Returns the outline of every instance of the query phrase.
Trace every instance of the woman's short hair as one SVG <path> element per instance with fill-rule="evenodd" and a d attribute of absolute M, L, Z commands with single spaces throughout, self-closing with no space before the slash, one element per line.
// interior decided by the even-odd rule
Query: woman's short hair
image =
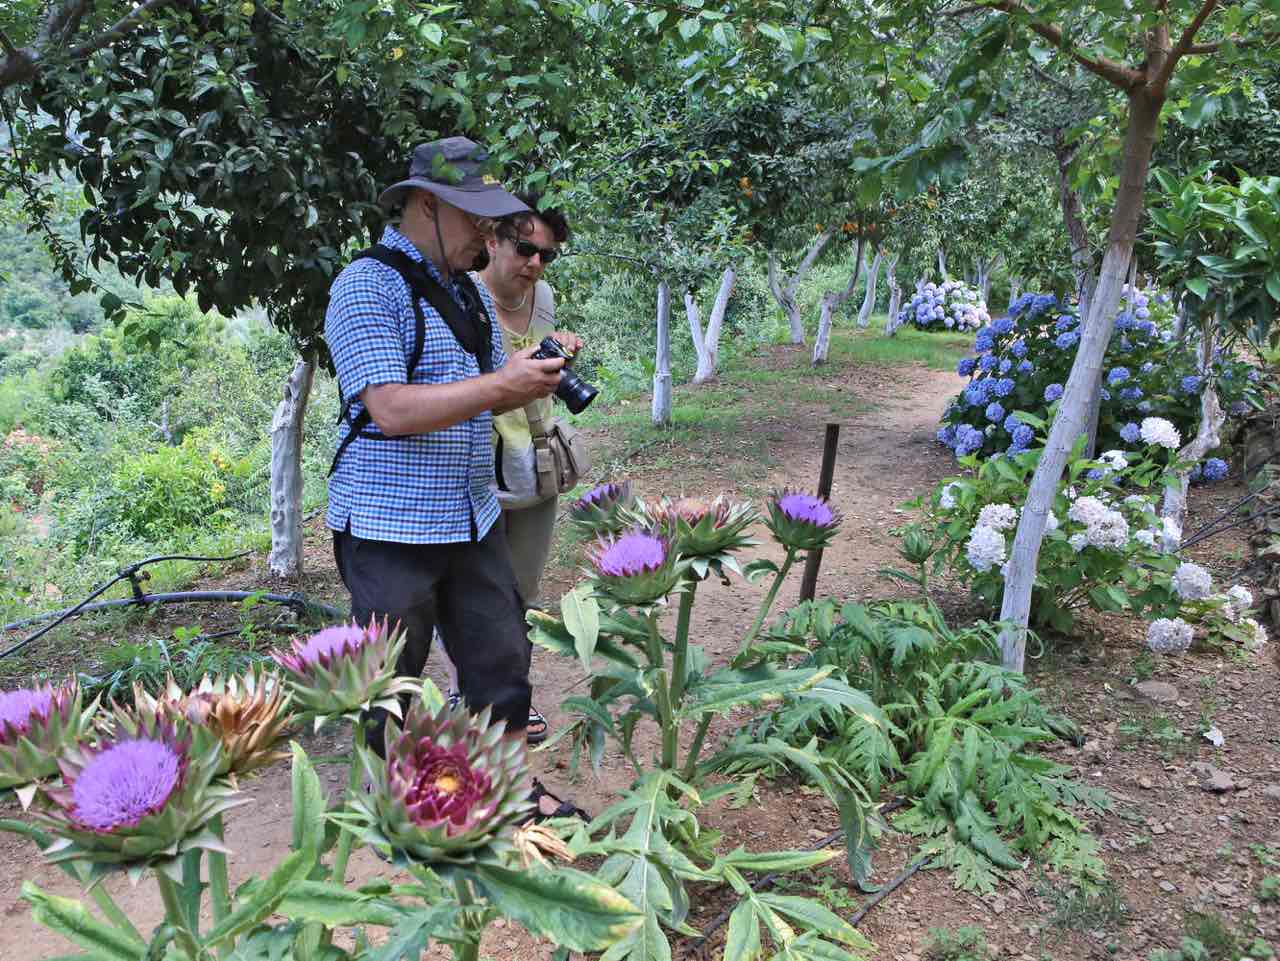
<path fill-rule="evenodd" d="M 570 233 L 567 221 L 562 211 L 557 208 L 541 206 L 542 195 L 537 193 L 518 193 L 517 197 L 529 207 L 530 211 L 513 214 L 498 220 L 496 231 L 498 237 L 513 241 L 532 232 L 532 218 L 535 216 L 544 222 L 550 230 L 556 243 L 561 244 L 567 241 Z"/>

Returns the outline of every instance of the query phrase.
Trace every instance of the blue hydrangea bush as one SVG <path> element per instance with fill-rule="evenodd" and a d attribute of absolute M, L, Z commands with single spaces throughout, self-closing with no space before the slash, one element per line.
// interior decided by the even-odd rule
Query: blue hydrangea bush
<path fill-rule="evenodd" d="M 1029 448 L 1035 433 L 1018 411 L 1048 420 L 1054 403 L 1061 399 L 1082 332 L 1077 310 L 1047 294 L 1024 294 L 1010 306 L 1009 314 L 979 329 L 974 342 L 974 356 L 961 359 L 956 370 L 970 381 L 946 409 L 937 437 L 960 457 L 971 454 L 990 456 L 999 452 L 1018 453 Z M 1136 449 L 1143 419 L 1157 417 L 1171 422 L 1183 438 L 1193 435 L 1198 424 L 1205 378 L 1198 374 L 1195 347 L 1173 341 L 1172 312 L 1165 297 L 1126 291 L 1105 360 L 1097 449 Z M 1238 416 L 1264 405 L 1260 373 L 1246 362 L 1220 352 L 1212 364 L 1211 377 L 1228 416 Z M 1198 465 L 1194 480 L 1216 480 L 1226 476 L 1227 464 L 1219 457 Z"/>
<path fill-rule="evenodd" d="M 1243 652 L 1255 650 L 1266 641 L 1265 631 L 1246 615 L 1253 600 L 1242 586 L 1217 594 L 1207 571 L 1163 549 L 1180 543 L 1182 531 L 1158 516 L 1159 500 L 1168 472 L 1179 467 L 1174 450 L 1158 443 L 1140 443 L 1138 451 L 1107 450 L 1094 460 L 1081 457 L 1079 444 L 1056 494 L 1047 522 L 1032 595 L 1031 626 L 1069 633 L 1080 610 L 1137 614 L 1151 621 L 1147 644 L 1160 654 L 1186 651 L 1197 628 L 1209 639 Z M 1003 595 L 1006 567 L 1029 486 L 1041 449 L 983 460 L 971 453 L 959 459 L 969 476 L 945 479 L 931 495 L 912 504 L 925 509 L 925 518 L 905 532 L 903 555 L 920 568 L 919 582 L 945 571 L 996 610 Z"/>
<path fill-rule="evenodd" d="M 976 288 L 957 280 L 947 280 L 940 284 L 930 282 L 925 284 L 900 311 L 898 317 L 899 324 L 913 323 L 919 328 L 925 330 L 969 331 L 978 329 L 990 321 L 990 314 L 980 291 Z"/>

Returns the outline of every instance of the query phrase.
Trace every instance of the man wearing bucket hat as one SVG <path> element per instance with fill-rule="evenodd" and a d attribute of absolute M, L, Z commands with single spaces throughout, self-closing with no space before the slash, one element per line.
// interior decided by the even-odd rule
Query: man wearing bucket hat
<path fill-rule="evenodd" d="M 383 190 L 378 203 L 389 213 L 400 210 L 399 225 L 386 227 L 379 244 L 359 255 L 334 281 L 324 327 L 343 399 L 341 440 L 330 473 L 327 524 L 333 531 L 336 566 L 352 598 L 352 617 L 360 623 L 385 617 L 408 634 L 399 673 L 418 677 L 425 665 L 434 627 L 458 670 L 460 691 L 472 711 L 492 706 L 494 718 L 506 720 L 510 734 L 523 740 L 530 708 L 530 641 L 495 498 L 491 416 L 551 395 L 559 382 L 562 359 L 534 359 L 532 346 L 506 357 L 490 293 L 466 275 L 484 253 L 492 219 L 529 210 L 491 174 L 484 151 L 467 138 L 455 137 L 419 145 L 414 151 L 408 178 Z M 384 716 L 373 716 L 369 732 L 371 745 L 382 754 Z M 576 335 L 555 334 L 570 353 L 582 346 Z"/>

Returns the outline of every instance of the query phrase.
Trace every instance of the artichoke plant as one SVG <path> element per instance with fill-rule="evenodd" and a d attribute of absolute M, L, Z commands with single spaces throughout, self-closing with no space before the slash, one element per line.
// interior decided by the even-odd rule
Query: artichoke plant
<path fill-rule="evenodd" d="M 51 862 L 86 861 L 100 871 L 105 865 L 125 865 L 136 875 L 149 865 L 180 880 L 179 856 L 193 849 L 225 850 L 215 835 L 204 829 L 210 820 L 242 802 L 233 800 L 234 790 L 216 779 L 223 749 L 217 737 L 203 728 L 144 706 L 132 712 L 116 709 L 113 730 L 94 745 L 80 744 L 66 749 L 58 760 L 63 787 L 46 791 L 50 804 L 33 816 L 59 838 L 44 852 Z"/>
<path fill-rule="evenodd" d="M 635 503 L 629 482 L 603 483 L 593 488 L 569 506 L 567 514 L 570 524 L 582 535 L 592 537 L 622 533 L 632 522 L 627 512 Z"/>
<path fill-rule="evenodd" d="M 769 517 L 766 524 L 777 541 L 789 550 L 798 551 L 809 551 L 823 549 L 829 546 L 842 520 L 840 514 L 830 506 L 825 498 L 802 492 L 784 491 L 773 496 L 769 502 Z"/>
<path fill-rule="evenodd" d="M 85 735 L 91 725 L 97 702 L 83 709 L 82 696 L 78 683 L 73 681 L 57 688 L 47 684 L 39 687 L 0 692 L 0 789 L 14 789 L 24 808 L 29 806 L 38 782 L 58 774 L 57 757 L 64 747 Z"/>
<path fill-rule="evenodd" d="M 271 655 L 282 670 L 295 709 L 302 715 L 313 717 L 316 731 L 328 720 L 337 717 L 358 720 L 360 713 L 379 707 L 400 716 L 397 695 L 414 690 L 412 679 L 397 677 L 397 663 L 404 644 L 404 632 L 389 630 L 387 624 L 374 621 L 364 628 L 355 624 L 334 626 L 324 629 L 302 641 L 294 640 L 289 651 L 277 651 Z"/>
<path fill-rule="evenodd" d="M 227 777 L 234 787 L 238 775 L 248 774 L 290 756 L 287 751 L 278 750 L 277 746 L 290 719 L 284 685 L 278 676 L 258 669 L 251 669 L 240 675 L 212 678 L 206 675 L 192 691 L 182 691 L 171 675 L 159 697 L 153 698 L 138 686 L 135 690 L 135 702 L 159 711 L 168 711 L 183 717 L 193 725 L 206 727 L 222 741 L 222 760 L 218 774 Z"/>
<path fill-rule="evenodd" d="M 354 797 L 349 813 L 336 816 L 346 828 L 373 846 L 388 847 L 412 860 L 436 868 L 467 865 L 487 856 L 510 853 L 510 827 L 530 809 L 526 794 L 527 769 L 524 746 L 517 740 L 504 738 L 505 723 L 490 724 L 490 710 L 472 716 L 463 705 L 450 709 L 446 702 L 435 712 L 419 700 L 409 710 L 402 729 L 393 719 L 388 721 L 385 761 L 366 747 L 357 748 L 368 779 L 369 790 Z"/>
<path fill-rule="evenodd" d="M 601 538 L 589 553 L 594 568 L 593 572 L 596 591 L 621 605 L 644 606 L 660 601 L 677 587 L 690 562 L 679 560 L 669 537 L 643 528 L 636 528 L 616 538 Z"/>
<path fill-rule="evenodd" d="M 746 531 L 758 518 L 759 514 L 749 502 L 732 503 L 722 495 L 712 499 L 685 496 L 674 500 L 664 499 L 645 511 L 653 524 L 672 533 L 676 549 L 680 556 L 691 559 L 703 559 L 706 563 L 699 565 L 704 573 L 707 564 L 716 563 L 735 566 L 730 554 L 740 549 L 753 546 L 757 543 Z"/>

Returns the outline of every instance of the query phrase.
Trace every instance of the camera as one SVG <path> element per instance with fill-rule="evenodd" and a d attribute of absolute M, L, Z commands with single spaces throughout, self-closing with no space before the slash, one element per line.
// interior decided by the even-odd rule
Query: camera
<path fill-rule="evenodd" d="M 555 391 L 555 396 L 560 399 L 573 414 L 579 414 L 589 406 L 599 392 L 597 388 L 587 383 L 570 368 L 573 358 L 552 336 L 544 337 L 532 357 L 536 359 L 546 359 L 561 358 L 565 360 L 566 366 L 562 368 L 560 381 Z"/>

